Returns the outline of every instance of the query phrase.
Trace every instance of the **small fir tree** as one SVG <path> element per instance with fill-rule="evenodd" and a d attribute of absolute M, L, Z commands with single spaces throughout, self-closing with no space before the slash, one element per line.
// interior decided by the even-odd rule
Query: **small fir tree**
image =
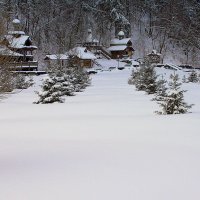
<path fill-rule="evenodd" d="M 34 84 L 33 81 L 32 77 L 28 77 L 22 74 L 17 74 L 19 73 L 15 74 L 14 79 L 14 84 L 16 89 L 26 89 Z"/>
<path fill-rule="evenodd" d="M 166 85 L 167 83 L 167 82 L 162 76 L 162 79 L 158 80 L 157 83 L 157 91 L 155 95 L 155 96 L 156 97 L 151 100 L 158 101 L 163 101 L 163 98 L 167 96 L 167 89 L 168 89 Z"/>
<path fill-rule="evenodd" d="M 63 77 L 53 76 L 44 80 L 42 87 L 43 91 L 41 92 L 35 92 L 38 94 L 39 98 L 40 99 L 36 102 L 34 103 L 38 104 L 40 103 L 44 104 L 57 102 L 62 103 L 64 102 L 64 100 L 63 96 L 72 96 L 73 94 L 73 86 L 68 79 L 68 77 L 67 76 Z"/>
<path fill-rule="evenodd" d="M 0 62 L 0 93 L 12 92 L 15 88 L 14 79 L 13 77 L 14 77 L 13 71 L 12 73 L 10 67 L 6 62 L 5 64 Z"/>
<path fill-rule="evenodd" d="M 146 78 L 145 82 L 146 86 L 145 92 L 146 90 L 147 94 L 153 94 L 157 92 L 157 77 L 158 77 L 155 71 L 153 66 L 148 67 L 147 65 L 146 70 Z"/>
<path fill-rule="evenodd" d="M 163 100 L 158 102 L 158 103 L 162 109 L 162 111 L 156 111 L 156 113 L 161 114 L 183 114 L 188 112 L 188 111 L 192 106 L 193 105 L 188 105 L 184 100 L 184 93 L 186 92 L 185 90 L 181 90 L 180 86 L 183 85 L 179 82 L 179 78 L 177 74 L 175 74 L 170 76 L 171 81 L 169 83 L 169 89 L 166 94 L 166 96 L 163 96 L 161 100 Z"/>
<path fill-rule="evenodd" d="M 79 92 L 86 88 L 90 83 L 90 79 L 89 76 L 83 68 L 74 65 L 73 62 L 72 58 L 69 58 L 67 65 L 60 65 L 53 67 L 51 67 L 51 71 L 49 74 L 49 78 L 47 78 L 44 82 L 42 86 L 43 91 L 41 92 L 35 92 L 39 95 L 39 99 L 36 103 L 35 101 L 36 104 L 43 103 L 43 104 L 56 102 L 63 103 L 64 101 L 63 95 L 64 96 L 73 96 L 75 92 Z"/>
<path fill-rule="evenodd" d="M 195 83 L 199 81 L 198 75 L 196 71 L 193 70 L 190 74 L 188 78 L 188 82 L 192 82 Z"/>
<path fill-rule="evenodd" d="M 136 88 L 136 89 L 140 91 L 140 90 L 144 91 L 148 94 L 152 94 L 156 93 L 157 89 L 157 83 L 156 81 L 158 76 L 157 76 L 153 66 L 152 66 L 149 64 L 142 64 L 139 69 L 135 72 L 132 73 L 131 77 L 128 82 L 130 84 L 134 84 Z"/>
<path fill-rule="evenodd" d="M 83 67 L 77 66 L 73 66 L 68 69 L 68 74 L 71 78 L 71 81 L 74 87 L 74 91 L 77 92 L 82 92 L 85 88 L 91 84 L 91 80 L 88 73 L 86 71 Z"/>
<path fill-rule="evenodd" d="M 136 79 L 138 75 L 138 69 L 134 70 L 133 68 L 131 75 L 131 76 L 128 80 L 128 84 L 133 85 L 135 84 Z"/>

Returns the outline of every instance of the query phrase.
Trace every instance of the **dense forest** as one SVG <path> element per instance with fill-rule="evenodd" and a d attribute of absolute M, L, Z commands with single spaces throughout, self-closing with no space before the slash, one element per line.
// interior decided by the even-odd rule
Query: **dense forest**
<path fill-rule="evenodd" d="M 22 23 L 24 31 L 29 34 L 39 48 L 40 52 L 47 53 L 64 52 L 73 47 L 78 43 L 82 43 L 86 36 L 88 27 L 92 29 L 95 36 L 104 46 L 109 45 L 110 38 L 114 36 L 116 29 L 118 23 L 131 38 L 132 36 L 136 52 L 140 56 L 151 49 L 155 49 L 160 52 L 164 57 L 167 52 L 174 54 L 180 54 L 185 62 L 197 63 L 200 46 L 200 22 L 200 0 L 42 0 L 0 0 L 0 35 L 2 35 L 10 29 L 14 18 L 19 18 Z"/>

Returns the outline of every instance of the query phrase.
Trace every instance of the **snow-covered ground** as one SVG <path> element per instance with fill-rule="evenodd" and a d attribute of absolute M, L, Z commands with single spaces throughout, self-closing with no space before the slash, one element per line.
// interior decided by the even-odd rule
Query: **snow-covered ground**
<path fill-rule="evenodd" d="M 73 200 L 163 200 L 200 200 L 200 194 L 199 186 L 200 182 L 200 102 L 200 85 L 191 83 L 183 85 L 188 91 L 185 95 L 186 102 L 196 104 L 192 109 L 192 113 L 182 115 L 160 116 L 153 113 L 159 109 L 158 105 L 150 99 L 153 97 L 141 92 L 135 91 L 133 86 L 126 84 L 131 71 L 126 69 L 122 71 L 118 70 L 100 72 L 93 76 L 92 86 L 87 88 L 85 92 L 79 93 L 73 97 L 67 97 L 65 104 L 37 105 L 31 103 L 38 97 L 33 91 L 39 90 L 39 81 L 42 77 L 36 77 L 38 83 L 33 87 L 16 94 L 10 95 L 0 103 L 0 200 L 62 200 L 66 199 Z M 169 75 L 169 70 L 164 70 L 165 76 Z"/>

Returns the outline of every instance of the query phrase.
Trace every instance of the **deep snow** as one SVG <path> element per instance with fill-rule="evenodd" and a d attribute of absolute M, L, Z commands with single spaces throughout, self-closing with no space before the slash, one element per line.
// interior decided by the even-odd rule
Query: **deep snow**
<path fill-rule="evenodd" d="M 200 115 L 200 84 L 184 84 L 184 88 L 188 89 L 186 96 L 186 102 L 195 104 L 189 114 L 182 115 L 160 116 L 153 113 L 159 109 L 158 105 L 150 99 L 153 97 L 141 92 L 135 91 L 133 86 L 128 85 L 127 81 L 130 75 L 131 70 L 99 72 L 93 76 L 92 85 L 83 92 L 74 97 L 67 97 L 65 104 L 37 105 L 31 103 L 38 98 L 34 91 L 39 89 L 38 85 L 41 77 L 36 77 L 38 83 L 33 87 L 18 93 L 10 95 L 0 103 L 0 183 L 0 200 L 62 200 L 66 199 L 75 200 L 119 200 L 123 199 L 146 200 L 200 200 L 200 186 L 200 133 L 199 129 Z M 169 70 L 165 70 L 165 75 L 169 76 Z"/>

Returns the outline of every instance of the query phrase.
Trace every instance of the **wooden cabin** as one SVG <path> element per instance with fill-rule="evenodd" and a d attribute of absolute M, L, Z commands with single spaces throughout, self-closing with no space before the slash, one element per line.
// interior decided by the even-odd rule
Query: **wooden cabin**
<path fill-rule="evenodd" d="M 33 54 L 33 50 L 34 52 L 37 48 L 37 47 L 33 45 L 31 40 L 29 36 L 24 33 L 26 32 L 21 31 L 21 25 L 19 20 L 18 19 L 14 19 L 13 22 L 14 31 L 9 31 L 7 35 L 5 35 L 3 39 L 0 43 L 3 47 L 4 46 L 13 52 L 24 56 L 19 56 L 17 60 L 14 58 L 16 57 L 15 55 L 17 54 L 13 54 L 13 59 L 16 61 L 12 63 L 9 63 L 16 67 L 16 69 L 19 67 L 24 70 L 28 70 L 32 71 L 33 70 L 37 70 L 38 65 L 38 61 L 34 61 Z"/>
<path fill-rule="evenodd" d="M 161 54 L 159 53 L 155 50 L 154 50 L 150 53 L 146 55 L 148 56 L 145 56 L 145 60 L 146 62 L 154 64 L 161 63 Z"/>
<path fill-rule="evenodd" d="M 74 64 L 78 65 L 82 67 L 90 68 L 93 67 L 95 60 L 96 60 L 96 56 L 85 47 L 76 47 L 74 48 L 68 52 L 68 55 L 72 56 L 74 61 Z"/>
<path fill-rule="evenodd" d="M 45 56 L 44 60 L 47 65 L 47 67 L 48 67 L 55 64 L 61 64 L 63 67 L 66 63 L 67 65 L 68 57 L 66 54 L 49 54 Z"/>
<path fill-rule="evenodd" d="M 108 50 L 111 54 L 111 58 L 113 59 L 117 59 L 121 58 L 120 59 L 125 57 L 128 58 L 132 58 L 132 56 L 134 52 L 134 50 L 132 46 L 131 38 L 125 38 L 125 35 L 123 31 L 120 31 L 118 34 L 118 38 L 113 38 L 115 39 L 111 40 L 110 47 L 109 46 Z"/>

